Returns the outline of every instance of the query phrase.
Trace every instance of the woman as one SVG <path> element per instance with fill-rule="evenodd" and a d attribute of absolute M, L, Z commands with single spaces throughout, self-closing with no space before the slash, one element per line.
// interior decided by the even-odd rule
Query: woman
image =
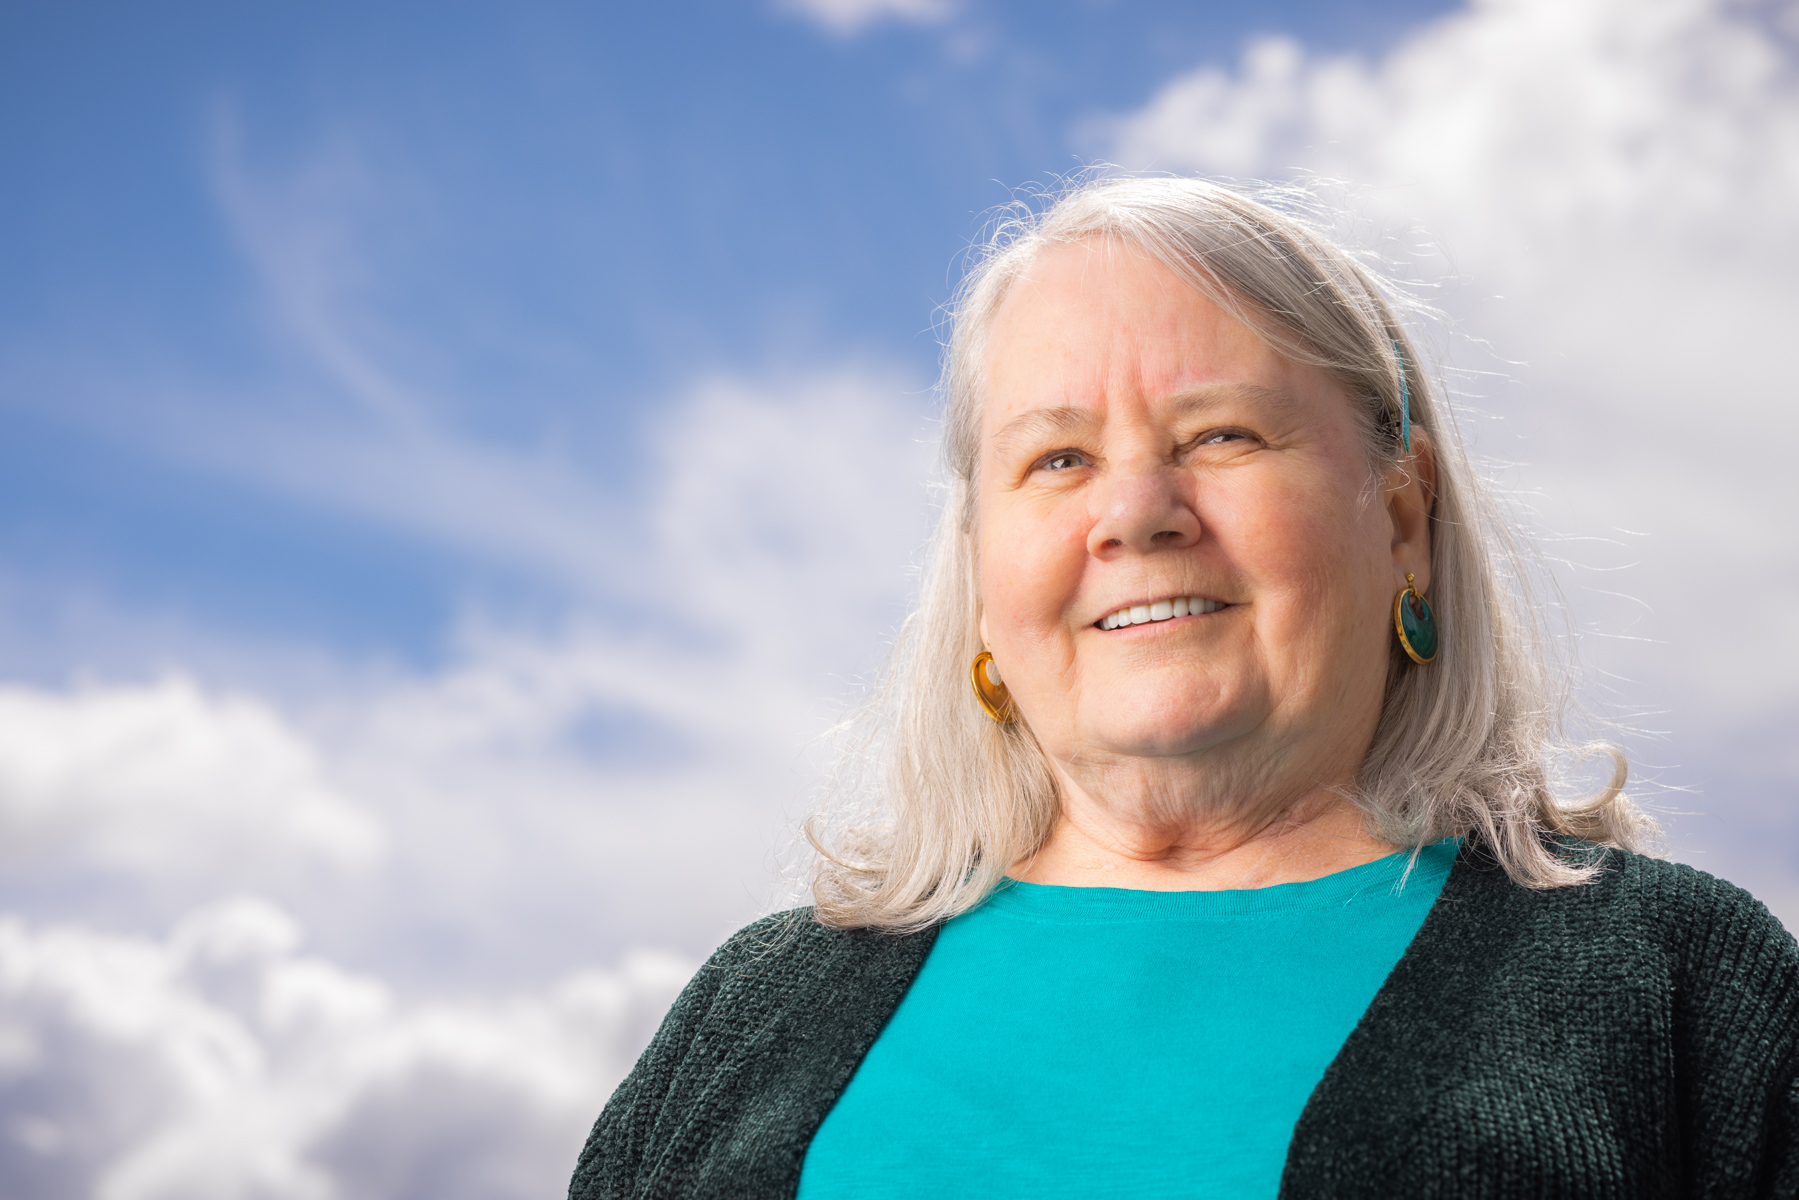
<path fill-rule="evenodd" d="M 1799 949 L 1761 905 L 1729 884 L 1637 852 L 1651 827 L 1622 794 L 1623 766 L 1599 797 L 1572 804 L 1552 794 L 1555 694 L 1513 548 L 1422 372 L 1392 292 L 1305 222 L 1201 181 L 1125 178 L 1089 185 L 1003 230 L 960 293 L 947 360 L 949 495 L 922 598 L 850 756 L 842 791 L 875 800 L 817 826 L 816 906 L 752 924 L 702 968 L 595 1126 L 571 1186 L 571 1197 L 1232 1196 L 1799 1196 Z"/>

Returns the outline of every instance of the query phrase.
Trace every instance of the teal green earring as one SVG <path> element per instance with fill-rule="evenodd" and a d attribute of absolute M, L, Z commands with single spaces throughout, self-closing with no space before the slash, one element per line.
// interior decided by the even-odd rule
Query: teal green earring
<path fill-rule="evenodd" d="M 1438 654 L 1439 640 L 1435 620 L 1429 605 L 1415 588 L 1413 573 L 1406 574 L 1407 586 L 1397 594 L 1394 603 L 1394 625 L 1401 647 L 1414 662 L 1424 666 L 1431 663 Z"/>

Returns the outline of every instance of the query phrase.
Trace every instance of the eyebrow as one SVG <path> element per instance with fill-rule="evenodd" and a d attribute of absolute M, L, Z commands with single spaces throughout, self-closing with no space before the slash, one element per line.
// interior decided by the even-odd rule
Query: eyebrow
<path fill-rule="evenodd" d="M 1065 406 L 1030 410 L 1014 418 L 995 433 L 993 443 L 996 452 L 1003 458 L 1014 441 L 1054 440 L 1057 435 L 1065 435 L 1091 430 L 1097 422 L 1095 413 L 1091 409 Z"/>
<path fill-rule="evenodd" d="M 993 439 L 994 450 L 1003 457 L 1013 442 L 1047 440 L 1089 431 L 1099 422 L 1093 408 L 1058 406 L 1030 410 L 1014 418 L 996 432 Z M 1223 383 L 1210 385 L 1173 395 L 1164 402 L 1175 416 L 1186 416 L 1236 400 L 1270 407 L 1288 414 L 1295 408 L 1294 397 L 1283 391 L 1253 383 Z"/>
<path fill-rule="evenodd" d="M 1290 413 L 1296 406 L 1294 398 L 1286 391 L 1252 383 L 1221 383 L 1207 386 L 1184 393 L 1177 393 L 1166 402 L 1179 415 L 1186 415 L 1235 400 L 1272 408 L 1283 413 Z"/>

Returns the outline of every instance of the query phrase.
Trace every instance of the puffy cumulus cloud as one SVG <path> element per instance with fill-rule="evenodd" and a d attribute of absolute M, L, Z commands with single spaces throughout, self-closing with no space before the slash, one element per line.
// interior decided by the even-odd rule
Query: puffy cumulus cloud
<path fill-rule="evenodd" d="M 834 36 L 852 37 L 874 24 L 890 20 L 922 25 L 939 23 L 953 16 L 958 6 L 951 0 L 777 0 L 777 10 L 809 20 Z"/>
<path fill-rule="evenodd" d="M 1452 299 L 1534 351 L 1569 357 L 1588 404 L 1656 416 L 1691 411 L 1684 387 L 1766 369 L 1770 336 L 1787 323 L 1796 303 L 1785 281 L 1799 256 L 1799 100 L 1794 7 L 1681 0 L 1488 0 L 1423 29 L 1376 64 L 1353 58 L 1311 58 L 1290 40 L 1270 39 L 1252 45 L 1235 75 L 1206 68 L 1167 84 L 1145 109 L 1102 130 L 1123 162 L 1241 175 L 1278 175 L 1297 168 L 1362 184 L 1365 203 L 1387 217 L 1415 218 L 1437 235 L 1473 289 Z M 1762 404 L 1758 417 L 1791 423 L 1790 405 Z"/>
<path fill-rule="evenodd" d="M 1750 245 L 1771 232 L 1790 247 L 1793 220 L 1786 204 L 1799 177 L 1792 153 L 1799 145 L 1793 51 L 1799 25 L 1791 5 L 1703 0 L 1577 0 L 1483 0 L 1419 29 L 1378 63 L 1354 57 L 1310 57 L 1289 38 L 1267 38 L 1252 44 L 1235 74 L 1206 67 L 1170 82 L 1140 111 L 1113 123 L 1113 146 L 1127 160 L 1245 175 L 1296 167 L 1343 173 L 1361 183 L 1406 186 L 1402 204 L 1458 218 L 1457 249 L 1482 254 L 1482 266 L 1503 267 L 1521 250 L 1536 267 L 1549 264 L 1530 249 L 1547 236 L 1558 250 L 1598 242 L 1629 248 L 1648 236 L 1669 239 L 1691 254 L 1707 248 L 1693 241 L 1727 211 L 1744 219 L 1709 229 L 1710 241 Z"/>
<path fill-rule="evenodd" d="M 882 636 L 902 619 L 911 562 L 928 530 L 927 478 L 935 446 L 904 381 L 878 371 L 846 368 L 769 380 L 713 379 L 700 385 L 649 432 L 645 493 L 629 507 L 637 515 L 594 539 L 618 586 L 601 616 L 590 611 L 549 630 L 475 622 L 464 631 L 458 656 L 442 670 L 343 696 L 314 717 L 337 774 L 375 807 L 391 832 L 391 862 L 378 885 L 394 892 L 380 907 L 399 923 L 424 920 L 511 962 L 549 964 L 578 947 L 621 947 L 620 938 L 647 939 L 698 953 L 788 893 L 780 871 L 829 750 L 819 739 L 879 660 Z M 370 936 L 366 903 L 328 926 Z"/>
<path fill-rule="evenodd" d="M 1787 667 L 1799 651 L 1799 545 L 1785 532 L 1786 515 L 1799 509 L 1799 480 L 1784 459 L 1799 429 L 1785 345 L 1799 309 L 1799 5 L 1708 0 L 1482 0 L 1417 30 L 1379 60 L 1310 54 L 1286 38 L 1254 42 L 1235 70 L 1199 69 L 1165 84 L 1142 110 L 1089 125 L 1089 144 L 1126 165 L 1270 179 L 1306 174 L 1348 182 L 1359 231 L 1424 282 L 1458 331 L 1447 354 L 1479 407 L 1503 419 L 1470 425 L 1479 450 L 1528 465 L 1507 475 L 1526 489 L 1554 552 L 1584 564 L 1564 571 L 1576 617 L 1606 637 L 1584 637 L 1581 651 L 1614 703 L 1674 737 L 1649 747 L 1650 757 L 1694 764 L 1671 772 L 1676 782 L 1787 789 L 1799 772 L 1786 731 L 1799 711 L 1799 683 Z M 1716 811 L 1757 833 L 1736 835 L 1727 857 L 1701 860 L 1776 893 L 1799 896 L 1799 861 L 1750 865 L 1766 845 L 1794 844 L 1780 806 L 1744 795 L 1685 798 L 1677 807 Z M 1727 650 L 1718 638 L 1721 605 L 1729 608 Z"/>
<path fill-rule="evenodd" d="M 1206 68 L 1169 83 L 1142 111 L 1095 130 L 1125 163 L 1243 175 L 1277 176 L 1296 168 L 1360 185 L 1359 199 L 1391 230 L 1418 221 L 1439 239 L 1448 261 L 1420 264 L 1446 286 L 1441 297 L 1466 331 L 1491 339 L 1503 356 L 1519 359 L 1532 396 L 1498 398 L 1537 433 L 1527 454 L 1555 471 L 1559 524 L 1591 513 L 1590 527 L 1655 531 L 1667 555 L 1699 538 L 1715 553 L 1711 568 L 1756 581 L 1744 597 L 1770 647 L 1798 648 L 1791 619 L 1799 566 L 1779 519 L 1798 495 L 1774 448 L 1799 431 L 1799 410 L 1786 403 L 1781 332 L 1799 315 L 1799 298 L 1787 284 L 1799 262 L 1799 105 L 1794 6 L 1707 3 L 1702 0 L 1488 0 L 1422 29 L 1377 64 L 1351 57 L 1313 58 L 1286 39 L 1253 44 L 1235 74 Z M 1784 674 L 1731 664 L 1695 654 L 1689 664 L 1723 704 L 1717 715 L 1734 721 L 1775 697 L 1799 700 Z M 1652 580 L 1700 603 L 1700 580 L 1689 570 Z"/>
<path fill-rule="evenodd" d="M 197 875 L 215 886 L 310 858 L 332 866 L 365 866 L 379 856 L 382 832 L 369 813 L 344 798 L 326 781 L 316 748 L 267 703 L 249 696 L 210 696 L 189 679 L 173 676 L 151 685 L 86 686 L 60 693 L 21 686 L 0 686 L 0 861 L 8 875 L 53 873 L 81 866 L 131 875 Z"/>
<path fill-rule="evenodd" d="M 149 684 L 0 690 L 0 816 L 16 849 L 0 859 L 0 1030 L 0 1179 L 35 1197 L 493 1197 L 557 1194 L 583 1134 L 696 959 L 732 929 L 783 900 L 782 857 L 822 767 L 817 742 L 901 615 L 910 561 L 926 532 L 932 439 L 908 382 L 880 369 L 847 367 L 758 380 L 711 378 L 665 407 L 640 450 L 645 482 L 614 521 L 584 509 L 600 591 L 552 626 L 471 620 L 445 666 L 415 673 L 353 669 L 285 699 L 176 678 Z M 533 498 L 501 489 L 491 503 L 527 513 Z M 129 882 L 96 904 L 94 872 Z M 415 464 L 397 453 L 386 469 L 397 488 Z M 234 891 L 268 898 L 197 906 Z M 581 963 L 623 963 L 616 970 L 567 973 Z M 506 489 L 529 490 L 523 458 Z"/>
<path fill-rule="evenodd" d="M 302 952 L 300 927 L 288 914 L 260 899 L 238 898 L 195 911 L 164 939 L 129 938 L 0 918 L 0 1167 L 9 1194 L 111 1200 L 261 1200 L 506 1198 L 559 1194 L 587 1126 L 694 965 L 665 955 L 629 955 L 617 971 L 583 971 L 535 993 L 478 1001 L 405 1002 L 383 983 Z"/>

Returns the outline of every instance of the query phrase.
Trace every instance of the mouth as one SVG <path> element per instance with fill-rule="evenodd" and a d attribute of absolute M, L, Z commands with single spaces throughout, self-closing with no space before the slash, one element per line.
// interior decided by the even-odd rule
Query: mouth
<path fill-rule="evenodd" d="M 1093 624 L 1095 628 L 1108 631 L 1128 626 L 1156 623 L 1180 617 L 1206 615 L 1230 606 L 1225 602 L 1196 597 L 1178 597 L 1125 607 L 1108 614 Z"/>

